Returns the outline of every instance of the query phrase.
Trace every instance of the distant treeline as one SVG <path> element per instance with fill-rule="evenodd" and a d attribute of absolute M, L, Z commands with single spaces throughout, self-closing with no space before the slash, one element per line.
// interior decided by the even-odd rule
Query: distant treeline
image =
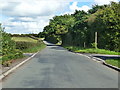
<path fill-rule="evenodd" d="M 38 34 L 9 34 L 13 37 L 29 37 L 30 36 L 39 37 Z"/>
<path fill-rule="evenodd" d="M 44 37 L 45 37 L 45 41 L 46 40 L 53 43 L 57 43 L 61 41 L 62 41 L 62 45 L 67 46 L 76 46 L 89 48 L 93 47 L 97 47 L 103 49 L 118 51 L 120 51 L 120 2 L 116 3 L 117 2 L 112 2 L 110 3 L 112 4 L 99 6 L 100 5 L 94 5 L 88 12 L 75 10 L 74 14 L 67 14 L 53 17 L 53 19 L 50 19 L 49 26 L 48 24 L 45 28 L 44 26 L 44 31 L 39 33 L 39 36 Z M 97 43 L 95 43 L 95 32 L 97 32 Z"/>

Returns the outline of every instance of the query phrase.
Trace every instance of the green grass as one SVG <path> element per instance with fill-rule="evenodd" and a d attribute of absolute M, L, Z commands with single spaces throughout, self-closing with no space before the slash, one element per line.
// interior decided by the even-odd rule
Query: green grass
<path fill-rule="evenodd" d="M 120 60 L 116 59 L 109 59 L 104 61 L 108 64 L 111 64 L 112 65 L 120 68 Z"/>
<path fill-rule="evenodd" d="M 102 54 L 117 55 L 120 54 L 119 52 L 116 52 L 103 49 L 98 49 L 90 48 L 88 49 L 78 50 L 74 51 L 76 52 L 89 53 Z"/>
<path fill-rule="evenodd" d="M 102 54 L 115 55 L 120 55 L 120 52 L 111 51 L 103 49 L 99 49 L 91 48 L 83 48 L 72 46 L 68 46 L 66 47 L 65 45 L 65 48 L 71 51 L 81 53 L 89 53 L 98 54 Z"/>
<path fill-rule="evenodd" d="M 31 48 L 26 49 L 22 50 L 24 53 L 34 53 L 41 50 L 47 46 L 43 43 L 38 45 L 37 45 Z"/>
<path fill-rule="evenodd" d="M 29 42 L 37 43 L 37 40 L 33 39 L 29 37 L 12 37 L 12 40 L 16 41 L 20 41 Z"/>

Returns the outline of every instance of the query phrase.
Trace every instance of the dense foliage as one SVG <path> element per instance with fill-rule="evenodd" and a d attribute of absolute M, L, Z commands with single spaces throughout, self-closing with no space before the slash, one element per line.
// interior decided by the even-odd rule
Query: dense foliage
<path fill-rule="evenodd" d="M 98 48 L 112 50 L 116 51 L 120 51 L 120 14 L 120 2 L 116 3 L 115 2 L 111 2 L 111 4 L 107 5 L 101 5 L 103 6 L 96 5 L 91 9 L 87 12 L 83 11 L 78 11 L 76 10 L 74 14 L 69 15 L 69 14 L 62 15 L 60 16 L 56 16 L 52 19 L 50 21 L 49 25 L 45 27 L 43 32 L 38 35 L 40 35 L 50 42 L 55 43 L 62 41 L 62 45 L 67 45 L 83 47 L 89 48 L 94 47 L 97 45 Z M 95 32 L 99 33 L 98 34 L 97 39 L 98 39 L 97 43 L 95 43 Z"/>
<path fill-rule="evenodd" d="M 22 52 L 16 49 L 16 45 L 14 41 L 10 39 L 12 38 L 11 37 L 10 34 L 9 34 L 5 32 L 4 31 L 4 30 L 1 25 L 0 23 L 0 39 L 1 45 L 0 52 L 0 56 L 2 56 L 2 63 L 6 62 L 7 60 L 14 59 L 21 57 L 23 57 L 23 56 Z"/>
<path fill-rule="evenodd" d="M 92 14 L 91 17 L 88 18 L 88 21 L 90 29 L 94 31 L 94 32 L 97 31 L 99 35 L 98 36 L 98 47 L 107 49 L 111 50 L 120 51 L 120 42 L 119 44 L 120 40 L 120 3 L 117 4 L 117 3 L 112 2 L 112 3 L 103 9 L 99 9 L 96 13 Z M 94 16 L 94 20 L 92 22 L 91 20 Z"/>

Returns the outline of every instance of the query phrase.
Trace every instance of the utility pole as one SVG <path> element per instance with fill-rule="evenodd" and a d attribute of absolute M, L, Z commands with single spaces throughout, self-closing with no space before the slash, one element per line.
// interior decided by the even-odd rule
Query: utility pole
<path fill-rule="evenodd" d="M 98 34 L 99 33 L 95 32 L 95 47 L 97 50 L 97 42 L 98 44 L 97 38 Z"/>

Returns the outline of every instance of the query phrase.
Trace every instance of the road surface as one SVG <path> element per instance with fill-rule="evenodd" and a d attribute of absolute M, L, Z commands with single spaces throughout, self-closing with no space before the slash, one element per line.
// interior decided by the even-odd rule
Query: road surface
<path fill-rule="evenodd" d="M 48 45 L 45 49 L 40 52 L 33 58 L 23 65 L 13 72 L 8 76 L 4 79 L 2 84 L 3 86 L 3 88 L 118 88 L 118 72 L 111 69 L 101 64 L 89 59 L 86 57 L 79 55 L 73 53 L 66 50 L 59 46 L 51 45 L 53 44 L 48 44 Z"/>

